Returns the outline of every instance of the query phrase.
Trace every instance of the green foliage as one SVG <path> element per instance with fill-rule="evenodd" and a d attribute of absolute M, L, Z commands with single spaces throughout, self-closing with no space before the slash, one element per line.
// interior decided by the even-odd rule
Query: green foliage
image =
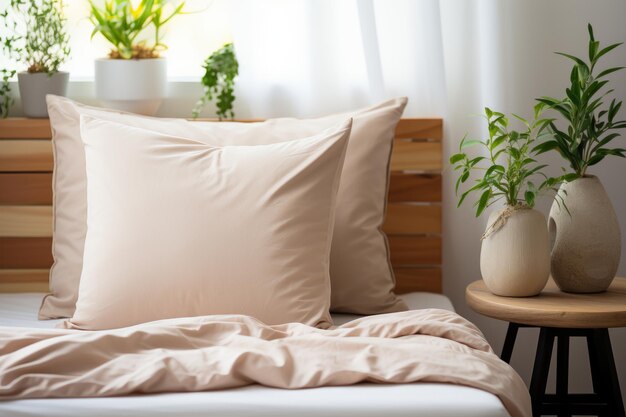
<path fill-rule="evenodd" d="M 9 84 L 9 79 L 15 75 L 15 71 L 10 71 L 6 69 L 0 69 L 0 118 L 4 118 L 8 117 L 9 113 L 10 107 L 13 103 L 13 99 L 11 95 L 11 90 Z"/>
<path fill-rule="evenodd" d="M 561 100 L 549 97 L 544 97 L 537 99 L 559 113 L 567 123 L 567 129 L 560 129 L 553 123 L 549 124 L 553 134 L 553 138 L 539 145 L 534 149 L 539 153 L 556 150 L 566 159 L 577 176 L 584 176 L 589 166 L 597 164 L 608 155 L 626 157 L 626 149 L 606 147 L 610 142 L 621 135 L 614 130 L 626 128 L 626 121 L 615 119 L 623 102 L 612 99 L 608 107 L 604 106 L 604 99 L 614 90 L 602 91 L 609 81 L 604 77 L 625 67 L 612 67 L 595 74 L 596 66 L 601 58 L 622 44 L 616 43 L 601 49 L 600 44 L 594 37 L 592 26 L 588 25 L 589 38 L 588 51 L 589 61 L 564 53 L 556 53 L 575 61 L 570 76 L 571 86 L 566 89 L 566 96 Z"/>
<path fill-rule="evenodd" d="M 488 207 L 501 199 L 509 206 L 525 205 L 534 208 L 537 195 L 544 191 L 551 190 L 556 191 L 561 181 L 567 180 L 571 177 L 550 178 L 541 172 L 547 165 L 540 165 L 533 157 L 532 148 L 535 142 L 547 134 L 547 128 L 553 120 L 539 118 L 544 104 L 538 104 L 535 108 L 535 119 L 530 122 L 516 115 L 512 115 L 525 127 L 520 131 L 509 129 L 509 119 L 502 113 L 486 108 L 485 115 L 488 125 L 489 137 L 483 140 L 469 140 L 465 136 L 460 144 L 459 152 L 451 156 L 450 162 L 459 173 L 455 189 L 458 196 L 460 186 L 470 180 L 472 172 L 481 172 L 481 177 L 476 179 L 471 187 L 460 195 L 458 206 L 462 204 L 468 195 L 475 193 L 478 197 L 474 204 L 477 218 Z M 485 156 L 470 157 L 464 149 L 475 146 L 482 146 Z"/>
<path fill-rule="evenodd" d="M 238 73 L 238 63 L 234 49 L 233 44 L 229 43 L 213 53 L 206 59 L 203 66 L 205 73 L 201 81 L 204 88 L 204 95 L 197 103 L 193 110 L 193 117 L 197 118 L 204 107 L 211 101 L 216 99 L 217 114 L 220 120 L 227 117 L 234 118 L 233 105 L 236 97 L 234 95 L 234 80 Z"/>
<path fill-rule="evenodd" d="M 166 15 L 164 8 L 168 0 L 142 0 L 134 7 L 131 0 L 104 0 L 101 8 L 93 0 L 89 0 L 91 8 L 90 19 L 94 26 L 92 37 L 99 33 L 113 46 L 109 54 L 109 58 L 120 59 L 132 59 L 157 58 L 162 50 L 168 49 L 162 41 L 162 28 L 175 16 L 183 13 L 184 2 L 180 2 L 171 13 Z M 139 39 L 140 34 L 144 36 L 151 28 L 151 43 L 146 39 Z"/>
<path fill-rule="evenodd" d="M 65 18 L 63 14 L 63 2 L 59 0 L 10 0 L 6 8 L 0 11 L 0 19 L 8 30 L 9 34 L 0 37 L 0 42 L 5 53 L 9 58 L 26 65 L 28 73 L 42 73 L 53 74 L 57 72 L 59 68 L 68 58 L 70 53 L 69 36 L 65 28 Z"/>

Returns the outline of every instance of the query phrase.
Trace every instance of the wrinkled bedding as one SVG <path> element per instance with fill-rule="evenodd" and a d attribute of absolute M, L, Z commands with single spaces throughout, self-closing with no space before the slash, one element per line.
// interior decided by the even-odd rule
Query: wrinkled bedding
<path fill-rule="evenodd" d="M 444 310 L 427 309 L 365 317 L 329 330 L 322 330 L 299 324 L 268 326 L 250 317 L 234 315 L 210 316 L 163 320 L 115 330 L 87 332 L 65 329 L 43 329 L 0 327 L 0 400 L 29 398 L 100 397 L 147 393 L 202 391 L 236 387 L 257 383 L 272 387 L 290 389 L 356 384 L 360 382 L 405 383 L 421 381 L 452 383 L 478 388 L 497 395 L 512 417 L 530 416 L 530 399 L 524 383 L 512 368 L 494 354 L 481 333 L 474 325 L 454 313 Z"/>

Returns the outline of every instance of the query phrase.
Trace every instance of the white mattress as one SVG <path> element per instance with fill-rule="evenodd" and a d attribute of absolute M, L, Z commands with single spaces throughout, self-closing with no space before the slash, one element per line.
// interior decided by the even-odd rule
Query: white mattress
<path fill-rule="evenodd" d="M 181 393 L 103 398 L 42 399 L 36 400 L 0 401 L 0 417 L 84 417 L 273 417 L 317 417 L 321 416 L 344 417 L 414 417 L 418 416 L 439 417 L 509 417 L 499 399 L 492 394 L 473 388 L 449 384 L 422 383 L 396 385 L 364 384 L 342 387 L 329 387 L 301 390 L 281 390 L 254 385 L 237 389 L 194 393 Z M 36 327 L 40 328 L 53 327 L 58 321 L 37 321 L 36 314 L 43 294 L 31 293 L 27 294 L 0 294 L 0 326 Z M 442 295 L 426 293 L 413 293 L 402 296 L 410 308 L 439 308 L 454 310 L 448 298 Z M 332 315 L 337 325 L 358 317 L 350 315 Z"/>

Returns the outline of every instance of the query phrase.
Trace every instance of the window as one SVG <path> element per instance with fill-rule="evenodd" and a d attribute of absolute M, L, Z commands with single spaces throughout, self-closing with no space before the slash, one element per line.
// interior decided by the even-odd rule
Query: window
<path fill-rule="evenodd" d="M 187 0 L 185 9 L 193 13 L 176 16 L 165 28 L 164 40 L 169 49 L 162 54 L 168 59 L 168 74 L 171 79 L 181 81 L 197 81 L 202 74 L 202 64 L 205 58 L 225 43 L 232 40 L 230 25 L 230 2 L 226 0 Z M 68 19 L 67 25 L 71 40 L 72 53 L 68 62 L 63 65 L 61 69 L 71 72 L 71 80 L 86 81 L 93 79 L 94 73 L 94 60 L 106 56 L 109 49 L 108 42 L 98 33 L 91 39 L 93 26 L 89 20 L 89 5 L 87 1 L 65 0 L 65 12 Z M 2 57 L 0 67 L 7 66 L 22 71 L 21 66 L 6 65 L 6 58 Z"/>

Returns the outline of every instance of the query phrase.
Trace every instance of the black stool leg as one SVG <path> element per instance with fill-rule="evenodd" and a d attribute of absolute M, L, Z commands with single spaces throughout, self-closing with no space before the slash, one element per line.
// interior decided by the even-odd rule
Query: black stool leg
<path fill-rule="evenodd" d="M 561 405 L 559 409 L 558 417 L 571 417 L 571 413 L 568 405 L 567 404 L 568 396 L 569 364 L 569 336 L 564 334 L 559 334 L 557 337 L 557 368 L 556 391 L 556 397 Z"/>
<path fill-rule="evenodd" d="M 510 363 L 511 358 L 516 339 L 519 327 L 521 327 L 515 323 L 509 323 L 505 340 L 503 346 L 501 355 L 501 359 L 506 363 Z"/>
<path fill-rule="evenodd" d="M 604 377 L 601 372 L 600 361 L 601 360 L 598 351 L 598 347 L 594 337 L 593 330 L 590 330 L 588 335 L 586 337 L 589 359 L 592 382 L 594 392 L 601 401 L 606 402 L 604 384 Z M 597 417 L 607 417 L 607 411 L 603 408 Z"/>
<path fill-rule="evenodd" d="M 591 334 L 587 337 L 594 390 L 608 405 L 608 411 L 602 415 L 621 417 L 626 417 L 618 378 L 608 329 L 594 329 Z"/>
<path fill-rule="evenodd" d="M 555 335 L 553 330 L 548 328 L 541 328 L 537 348 L 533 370 L 530 387 L 529 391 L 532 399 L 532 405 L 533 417 L 537 417 L 541 416 L 542 409 L 546 388 Z"/>

